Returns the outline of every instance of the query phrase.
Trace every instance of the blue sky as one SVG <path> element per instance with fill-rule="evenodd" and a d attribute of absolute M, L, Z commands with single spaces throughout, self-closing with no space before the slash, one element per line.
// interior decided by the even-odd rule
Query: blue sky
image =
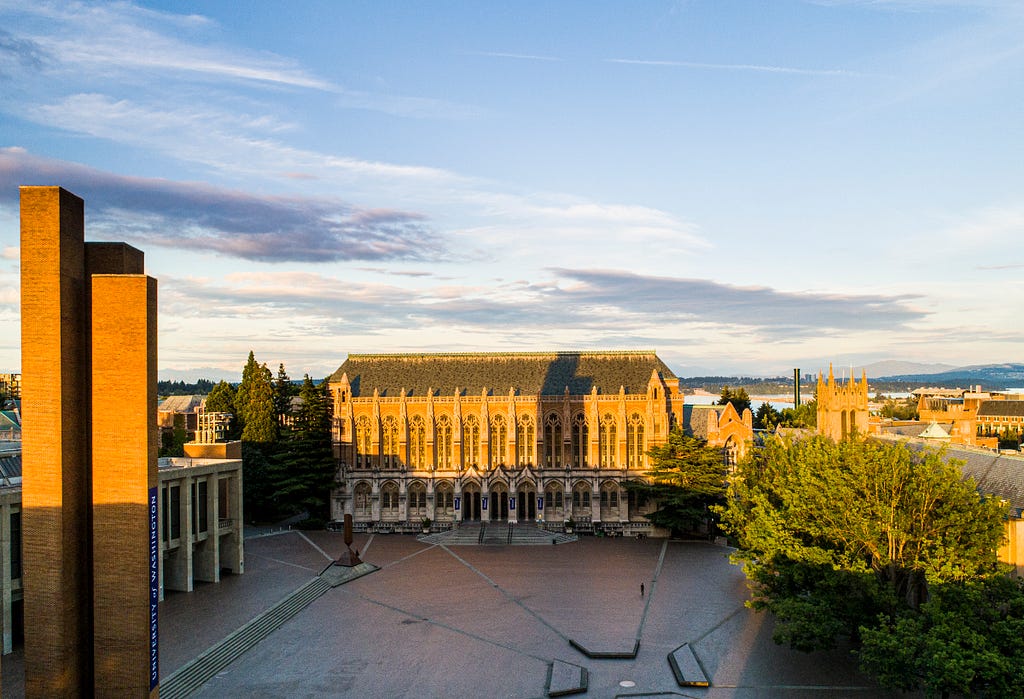
<path fill-rule="evenodd" d="M 325 375 L 350 352 L 656 349 L 678 374 L 774 373 L 894 359 L 962 365 L 1020 360 L 1024 203 L 1024 7 L 1019 1 L 833 0 L 512 3 L 248 2 L 34 3 L 0 2 L 0 367 L 19 367 L 17 185 L 60 184 L 86 199 L 88 240 L 126 240 L 147 252 L 147 272 L 160 280 L 160 371 L 199 369 L 236 375 L 250 349 L 273 366 L 282 360 L 293 375 Z"/>

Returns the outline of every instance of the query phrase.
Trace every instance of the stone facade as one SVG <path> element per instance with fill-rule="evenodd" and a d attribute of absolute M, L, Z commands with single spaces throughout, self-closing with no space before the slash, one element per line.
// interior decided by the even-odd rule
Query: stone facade
<path fill-rule="evenodd" d="M 537 521 L 560 529 L 570 517 L 582 527 L 617 532 L 647 531 L 651 526 L 643 516 L 654 504 L 639 502 L 625 487 L 626 481 L 643 479 L 648 468 L 646 451 L 666 441 L 670 430 L 683 424 L 683 401 L 677 376 L 652 352 L 595 352 L 591 353 L 519 353 L 352 355 L 328 380 L 333 398 L 335 455 L 339 462 L 339 485 L 332 497 L 332 519 L 352 514 L 357 527 L 401 531 L 418 529 L 424 517 L 433 521 L 435 530 L 474 520 Z"/>
<path fill-rule="evenodd" d="M 827 380 L 819 373 L 816 390 L 817 412 L 817 432 L 838 441 L 858 435 L 866 436 L 869 430 L 868 391 L 868 384 L 865 372 L 860 381 L 853 378 L 845 382 L 835 380 L 831 364 Z"/>

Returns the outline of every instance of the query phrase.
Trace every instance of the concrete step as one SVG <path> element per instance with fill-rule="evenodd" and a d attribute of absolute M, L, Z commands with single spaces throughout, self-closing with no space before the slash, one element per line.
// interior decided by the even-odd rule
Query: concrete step
<path fill-rule="evenodd" d="M 468 523 L 448 531 L 418 537 L 419 541 L 431 544 L 442 544 L 448 546 L 473 545 L 487 545 L 491 546 L 508 545 L 547 545 L 569 543 L 579 540 L 576 536 L 547 530 L 532 523 L 523 523 L 513 525 L 500 521 L 485 523 Z"/>

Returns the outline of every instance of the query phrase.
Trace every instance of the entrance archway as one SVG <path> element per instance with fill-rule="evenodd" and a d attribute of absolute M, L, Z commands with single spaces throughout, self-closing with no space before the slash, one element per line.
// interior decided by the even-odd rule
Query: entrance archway
<path fill-rule="evenodd" d="M 517 500 L 517 517 L 520 521 L 535 520 L 537 515 L 536 504 L 536 487 L 534 483 L 530 482 L 525 482 L 518 485 Z"/>
<path fill-rule="evenodd" d="M 470 483 L 462 485 L 462 519 L 465 521 L 479 521 L 481 518 L 481 490 L 479 485 L 475 483 Z"/>
<path fill-rule="evenodd" d="M 491 520 L 508 520 L 509 493 L 506 484 L 499 482 L 491 485 L 489 509 Z"/>

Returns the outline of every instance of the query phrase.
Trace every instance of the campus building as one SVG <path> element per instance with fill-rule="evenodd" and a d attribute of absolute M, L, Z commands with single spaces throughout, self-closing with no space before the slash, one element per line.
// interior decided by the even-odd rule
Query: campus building
<path fill-rule="evenodd" d="M 684 425 L 684 399 L 676 376 L 653 351 L 607 352 L 420 354 L 352 354 L 328 380 L 333 399 L 333 437 L 340 482 L 332 497 L 332 519 L 339 520 L 350 513 L 358 527 L 399 531 L 417 531 L 426 517 L 440 530 L 462 521 L 540 522 L 558 529 L 571 517 L 580 529 L 622 533 L 649 532 L 651 524 L 642 516 L 654 508 L 625 487 L 629 481 L 643 479 L 649 469 L 647 450 L 667 441 L 670 429 Z"/>
<path fill-rule="evenodd" d="M 858 434 L 863 436 L 868 434 L 869 413 L 868 406 L 868 385 L 866 373 L 862 373 L 862 377 L 859 381 L 851 376 L 847 381 L 836 381 L 831 364 L 827 379 L 819 372 L 816 388 L 817 421 L 817 432 L 838 441 Z"/>

